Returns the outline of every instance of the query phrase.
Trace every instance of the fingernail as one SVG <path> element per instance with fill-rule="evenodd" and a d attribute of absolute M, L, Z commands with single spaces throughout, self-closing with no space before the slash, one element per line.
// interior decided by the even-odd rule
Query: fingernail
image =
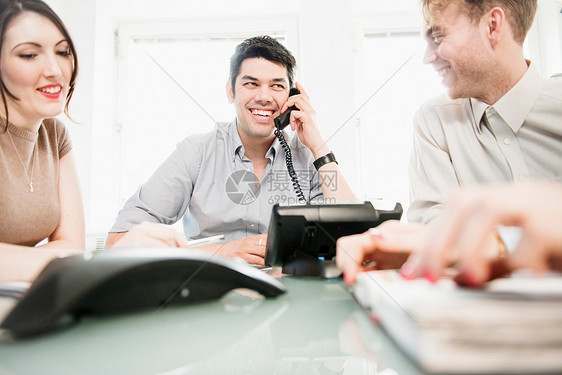
<path fill-rule="evenodd" d="M 413 264 L 405 263 L 400 270 L 400 275 L 405 279 L 410 280 L 414 278 L 415 266 L 411 265 Z"/>
<path fill-rule="evenodd" d="M 371 236 L 379 239 L 383 239 L 384 237 L 380 231 L 376 228 L 370 228 L 368 231 Z"/>
<path fill-rule="evenodd" d="M 478 285 L 475 278 L 473 273 L 468 271 L 461 271 L 456 278 L 457 283 L 458 283 L 465 286 L 472 287 L 477 287 Z"/>
<path fill-rule="evenodd" d="M 431 269 L 425 269 L 423 272 L 423 277 L 432 283 L 434 283 L 438 280 L 437 279 L 434 273 Z"/>

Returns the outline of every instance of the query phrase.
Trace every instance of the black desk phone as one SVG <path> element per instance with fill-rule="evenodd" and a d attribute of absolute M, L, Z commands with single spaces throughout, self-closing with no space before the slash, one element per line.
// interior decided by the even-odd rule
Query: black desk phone
<path fill-rule="evenodd" d="M 292 160 L 292 154 L 289 146 L 284 136 L 282 130 L 290 123 L 290 113 L 294 110 L 298 110 L 297 106 L 291 106 L 284 112 L 274 119 L 275 127 L 274 133 L 285 151 L 285 159 L 289 175 L 291 179 L 298 201 L 305 204 L 307 201 L 303 193 L 298 180 L 296 172 L 295 172 Z M 300 94 L 300 91 L 296 88 L 290 88 L 289 96 Z"/>
<path fill-rule="evenodd" d="M 291 274 L 297 276 L 319 276 L 329 278 L 337 277 L 342 273 L 336 266 L 335 258 L 337 251 L 336 241 L 339 237 L 360 233 L 377 226 L 387 220 L 400 220 L 403 211 L 401 206 L 398 202 L 392 210 L 378 210 L 369 202 L 355 203 L 321 204 L 312 204 L 288 206 L 274 205 L 272 211 L 267 240 L 265 262 L 265 266 L 283 266 L 283 274 Z"/>
<path fill-rule="evenodd" d="M 1 323 L 0 327 L 19 337 L 32 336 L 71 324 L 84 315 L 120 313 L 136 309 L 158 309 L 169 305 L 186 304 L 217 299 L 236 287 L 255 290 L 266 297 L 274 297 L 287 291 L 285 286 L 269 275 L 247 264 L 243 264 L 202 251 L 173 248 L 124 248 L 100 251 L 89 258 L 79 254 L 55 259 L 48 264 L 13 309 Z"/>

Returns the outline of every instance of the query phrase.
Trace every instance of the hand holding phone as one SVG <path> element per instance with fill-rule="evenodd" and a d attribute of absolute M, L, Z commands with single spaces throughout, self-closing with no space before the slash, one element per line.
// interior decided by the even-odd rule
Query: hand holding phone
<path fill-rule="evenodd" d="M 290 115 L 291 111 L 299 109 L 294 105 L 290 107 L 284 112 L 274 119 L 275 127 L 280 130 L 284 129 L 289 123 L 290 121 Z M 300 91 L 296 88 L 291 88 L 289 94 L 289 96 L 300 94 Z"/>
<path fill-rule="evenodd" d="M 292 161 L 292 155 L 291 150 L 283 134 L 282 130 L 289 124 L 291 111 L 299 109 L 295 106 L 291 106 L 283 113 L 274 119 L 275 127 L 274 134 L 278 139 L 285 152 L 285 159 L 288 172 L 293 184 L 294 189 L 299 201 L 307 202 L 299 183 L 296 172 L 295 172 Z M 290 88 L 289 96 L 300 94 L 299 90 L 295 88 Z"/>

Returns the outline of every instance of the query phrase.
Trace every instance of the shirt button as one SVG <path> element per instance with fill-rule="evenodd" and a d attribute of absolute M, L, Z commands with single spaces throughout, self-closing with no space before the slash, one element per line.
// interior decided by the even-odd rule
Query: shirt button
<path fill-rule="evenodd" d="M 504 140 L 504 144 L 509 145 L 510 145 L 511 141 L 509 138 L 505 138 Z"/>
<path fill-rule="evenodd" d="M 496 113 L 496 110 L 492 107 L 489 108 L 489 112 L 492 116 L 493 115 Z"/>

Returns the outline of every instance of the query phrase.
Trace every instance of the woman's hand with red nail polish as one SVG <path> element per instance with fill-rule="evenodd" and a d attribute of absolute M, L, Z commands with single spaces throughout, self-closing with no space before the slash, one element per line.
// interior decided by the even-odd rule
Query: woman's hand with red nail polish
<path fill-rule="evenodd" d="M 336 259 L 338 267 L 343 270 L 346 283 L 351 284 L 355 281 L 356 273 L 377 269 L 396 269 L 400 268 L 414 248 L 415 244 L 419 242 L 425 231 L 423 226 L 416 224 L 402 224 L 398 221 L 391 220 L 384 223 L 361 234 L 342 237 L 337 242 L 337 254 Z"/>

